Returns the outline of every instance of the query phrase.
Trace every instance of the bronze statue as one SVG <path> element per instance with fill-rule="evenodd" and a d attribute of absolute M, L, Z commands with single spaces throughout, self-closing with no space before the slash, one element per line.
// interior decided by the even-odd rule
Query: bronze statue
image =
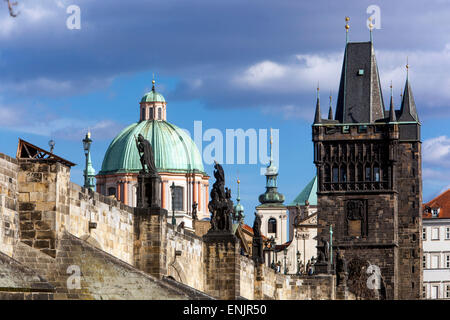
<path fill-rule="evenodd" d="M 321 245 L 319 246 L 318 247 L 318 257 L 317 262 L 321 263 L 330 261 L 329 260 L 329 246 L 328 241 L 323 238 L 320 238 Z"/>
<path fill-rule="evenodd" d="M 255 211 L 255 218 L 253 226 L 253 229 L 254 237 L 261 237 L 261 218 Z"/>
<path fill-rule="evenodd" d="M 221 165 L 215 161 L 214 169 L 215 167 L 214 176 L 216 179 L 210 194 L 212 198 L 208 204 L 208 208 L 212 215 L 211 218 L 211 229 L 215 231 L 224 231 L 231 232 L 232 228 L 232 224 L 231 220 L 234 209 L 233 203 L 231 199 L 231 190 L 227 188 L 225 189 L 225 182 L 224 171 Z"/>
<path fill-rule="evenodd" d="M 197 214 L 197 209 L 198 205 L 196 201 L 195 203 L 194 201 L 192 211 L 192 216 L 193 220 L 197 220 L 198 219 Z"/>
<path fill-rule="evenodd" d="M 142 167 L 142 173 L 158 174 L 155 164 L 153 149 L 149 141 L 145 139 L 142 135 L 143 134 L 139 134 L 137 139 L 136 142 L 138 150 L 140 155 L 140 159 Z"/>

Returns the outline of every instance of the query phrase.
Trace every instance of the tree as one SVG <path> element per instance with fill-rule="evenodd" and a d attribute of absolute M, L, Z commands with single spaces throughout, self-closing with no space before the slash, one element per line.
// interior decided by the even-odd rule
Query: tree
<path fill-rule="evenodd" d="M 17 17 L 19 13 L 20 12 L 15 13 L 13 9 L 13 6 L 17 6 L 18 3 L 16 2 L 12 2 L 9 0 L 4 0 L 6 3 L 7 1 L 9 13 L 11 17 Z"/>

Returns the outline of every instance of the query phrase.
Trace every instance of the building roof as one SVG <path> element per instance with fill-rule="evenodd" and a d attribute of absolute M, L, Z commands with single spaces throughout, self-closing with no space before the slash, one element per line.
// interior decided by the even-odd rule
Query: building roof
<path fill-rule="evenodd" d="M 121 131 L 111 143 L 106 152 L 99 175 L 119 173 L 138 173 L 142 168 L 136 142 L 138 134 L 142 134 L 151 144 L 154 152 L 155 164 L 159 172 L 166 172 L 183 173 L 197 171 L 204 174 L 204 169 L 200 153 L 196 145 L 186 132 L 174 125 L 166 121 L 154 120 L 146 120 L 131 125 Z"/>
<path fill-rule="evenodd" d="M 371 123 L 377 120 L 385 118 L 384 105 L 380 83 L 378 69 L 372 42 L 361 42 L 347 43 L 345 51 L 337 103 L 335 119 L 342 123 Z"/>
<path fill-rule="evenodd" d="M 406 82 L 401 106 L 400 113 L 398 120 L 401 121 L 419 121 L 415 103 L 414 100 L 411 87 L 410 86 L 409 80 L 407 78 Z"/>
<path fill-rule="evenodd" d="M 450 218 L 450 188 L 427 203 L 423 204 L 423 219 L 446 219 Z M 430 209 L 439 209 L 438 216 L 434 218 Z"/>
<path fill-rule="evenodd" d="M 288 206 L 305 205 L 306 199 L 309 203 L 309 205 L 317 205 L 317 176 L 315 176 L 305 187 L 297 196 Z"/>

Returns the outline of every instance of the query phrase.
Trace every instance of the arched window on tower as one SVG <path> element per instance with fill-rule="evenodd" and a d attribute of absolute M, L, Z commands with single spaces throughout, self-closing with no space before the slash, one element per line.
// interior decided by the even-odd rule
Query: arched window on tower
<path fill-rule="evenodd" d="M 152 107 L 150 108 L 149 109 L 149 119 L 153 120 L 154 116 L 154 108 Z"/>
<path fill-rule="evenodd" d="M 340 175 L 340 182 L 347 182 L 347 168 L 345 164 L 343 165 L 341 165 L 340 172 L 341 170 Z"/>
<path fill-rule="evenodd" d="M 332 182 L 338 182 L 339 180 L 339 169 L 337 165 L 334 165 L 332 169 Z"/>
<path fill-rule="evenodd" d="M 114 187 L 109 187 L 108 190 L 108 196 L 114 195 L 115 197 L 116 195 L 116 188 Z"/>
<path fill-rule="evenodd" d="M 162 108 L 158 108 L 158 120 L 162 120 Z"/>
<path fill-rule="evenodd" d="M 277 222 L 275 218 L 270 218 L 268 221 L 268 233 L 275 233 L 276 235 L 277 229 Z"/>
<path fill-rule="evenodd" d="M 380 180 L 380 169 L 378 165 L 375 165 L 373 169 L 374 181 L 379 182 Z"/>

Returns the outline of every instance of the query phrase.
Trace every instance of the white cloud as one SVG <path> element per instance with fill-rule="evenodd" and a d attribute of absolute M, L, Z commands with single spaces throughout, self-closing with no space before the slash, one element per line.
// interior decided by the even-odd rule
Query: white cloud
<path fill-rule="evenodd" d="M 409 77 L 416 102 L 420 101 L 418 106 L 419 114 L 427 109 L 446 108 L 447 112 L 450 112 L 448 104 L 450 97 L 450 72 L 443 72 L 443 70 L 450 70 L 450 42 L 440 50 L 430 51 L 419 50 L 409 51 L 376 50 L 377 61 L 380 74 L 381 85 L 387 99 L 389 92 L 389 85 L 392 79 L 394 90 L 394 100 L 398 109 L 400 105 L 400 95 L 403 91 L 406 77 L 406 59 L 409 58 Z M 256 63 L 236 72 L 231 78 L 230 82 L 237 89 L 260 91 L 271 90 L 278 93 L 304 93 L 314 95 L 314 89 L 319 81 L 321 92 L 338 91 L 343 58 L 342 52 L 327 54 L 299 54 L 287 61 L 276 61 L 266 60 Z"/>
<path fill-rule="evenodd" d="M 54 115 L 44 112 L 38 112 L 18 106 L 4 106 L 0 105 L 0 125 L 1 129 L 5 129 L 11 131 L 27 133 L 43 136 L 61 138 L 67 140 L 78 140 L 82 138 L 89 128 L 94 136 L 100 140 L 113 138 L 123 126 L 116 121 L 108 120 L 95 121 L 83 119 L 62 117 L 55 117 Z"/>
<path fill-rule="evenodd" d="M 423 155 L 424 163 L 425 164 L 435 165 L 443 167 L 450 168 L 450 139 L 446 136 L 439 136 L 439 137 L 428 139 L 423 142 L 423 146 L 422 151 Z"/>

